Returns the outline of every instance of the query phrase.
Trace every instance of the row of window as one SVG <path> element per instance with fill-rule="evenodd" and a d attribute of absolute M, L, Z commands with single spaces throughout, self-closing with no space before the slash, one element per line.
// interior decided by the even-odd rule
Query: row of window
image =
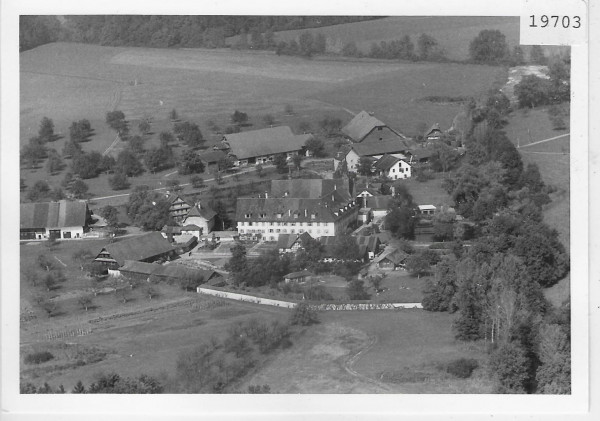
<path fill-rule="evenodd" d="M 322 230 L 314 230 L 310 229 L 308 230 L 300 229 L 296 230 L 294 229 L 290 229 L 289 234 L 301 234 L 305 232 L 305 231 L 312 235 L 312 234 L 329 236 L 330 230 L 326 229 Z M 240 234 L 265 234 L 268 230 L 262 229 L 249 229 L 245 230 L 241 229 L 239 231 Z M 288 234 L 288 230 L 286 229 L 269 229 L 268 233 Z"/>
<path fill-rule="evenodd" d="M 318 222 L 314 223 L 310 222 L 301 222 L 297 223 L 293 222 L 287 223 L 289 222 L 240 222 L 241 226 L 297 226 L 314 226 L 322 226 L 327 226 L 328 223 L 322 222 L 324 223 Z"/>

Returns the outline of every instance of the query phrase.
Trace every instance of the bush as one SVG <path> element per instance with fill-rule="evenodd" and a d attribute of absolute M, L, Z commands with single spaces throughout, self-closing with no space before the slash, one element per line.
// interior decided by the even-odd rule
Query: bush
<path fill-rule="evenodd" d="M 293 325 L 297 325 L 306 326 L 317 323 L 319 322 L 317 312 L 308 305 L 304 303 L 299 303 L 295 308 L 291 316 L 290 323 Z"/>
<path fill-rule="evenodd" d="M 461 378 L 469 378 L 474 370 L 478 367 L 478 363 L 476 359 L 459 358 L 461 359 L 454 360 L 448 363 L 446 367 L 446 371 L 450 374 L 456 377 Z"/>
<path fill-rule="evenodd" d="M 46 362 L 54 358 L 53 354 L 47 351 L 43 351 L 41 352 L 37 352 L 30 354 L 26 355 L 24 362 L 27 364 L 38 364 Z"/>

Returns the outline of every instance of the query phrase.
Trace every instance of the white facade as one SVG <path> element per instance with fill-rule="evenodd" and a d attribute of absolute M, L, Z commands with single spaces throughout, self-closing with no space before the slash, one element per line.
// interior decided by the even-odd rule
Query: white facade
<path fill-rule="evenodd" d="M 347 154 L 345 158 L 349 172 L 350 171 L 356 172 L 358 170 L 360 157 L 352 148 Z M 337 170 L 342 161 L 340 160 L 334 159 L 334 170 Z"/>
<path fill-rule="evenodd" d="M 236 223 L 239 235 L 254 234 L 261 234 L 263 240 L 268 241 L 277 241 L 280 234 L 301 234 L 306 232 L 314 238 L 325 236 L 336 236 L 336 229 L 335 222 L 251 222 L 246 221 Z"/>
<path fill-rule="evenodd" d="M 406 161 L 400 160 L 394 164 L 388 171 L 380 171 L 380 175 L 385 175 L 391 180 L 411 178 L 411 167 Z"/>

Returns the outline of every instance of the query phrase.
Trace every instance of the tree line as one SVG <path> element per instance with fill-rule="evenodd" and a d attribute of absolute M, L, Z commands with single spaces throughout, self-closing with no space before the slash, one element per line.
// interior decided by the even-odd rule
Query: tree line
<path fill-rule="evenodd" d="M 497 393 L 570 393 L 570 327 L 568 302 L 556 310 L 546 300 L 541 289 L 554 285 L 569 272 L 569 257 L 556 232 L 543 222 L 542 207 L 550 202 L 551 186 L 545 185 L 535 164 L 524 166 L 519 153 L 501 129 L 502 122 L 509 109 L 500 94 L 494 93 L 480 104 L 470 104 L 468 113 L 473 123 L 465 141 L 466 153 L 458 169 L 444 181 L 444 185 L 454 202 L 458 213 L 472 221 L 468 247 L 462 246 L 464 231 L 458 230 L 459 224 L 450 235 L 457 242 L 451 253 L 446 255 L 433 267 L 434 279 L 425 289 L 423 303 L 425 310 L 459 313 L 454 325 L 456 337 L 464 341 L 483 340 L 490 344 L 490 372 L 496 381 Z"/>

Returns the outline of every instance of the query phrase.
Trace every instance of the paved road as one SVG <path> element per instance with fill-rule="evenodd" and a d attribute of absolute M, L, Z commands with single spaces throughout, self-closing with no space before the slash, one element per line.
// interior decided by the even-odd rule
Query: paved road
<path fill-rule="evenodd" d="M 543 143 L 550 141 L 568 136 L 570 136 L 570 133 L 566 133 L 568 134 L 565 134 L 549 138 L 534 142 L 524 145 L 520 145 L 516 147 L 518 148 L 523 148 Z"/>

